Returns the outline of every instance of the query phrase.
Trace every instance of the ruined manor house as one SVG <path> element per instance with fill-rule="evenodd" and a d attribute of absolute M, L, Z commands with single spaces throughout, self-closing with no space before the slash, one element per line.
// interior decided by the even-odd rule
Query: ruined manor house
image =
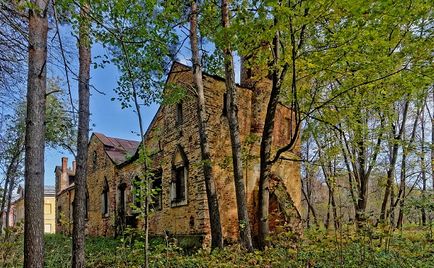
<path fill-rule="evenodd" d="M 150 219 L 150 234 L 161 235 L 168 232 L 178 236 L 198 236 L 209 240 L 210 228 L 204 177 L 200 162 L 201 158 L 197 115 L 196 110 L 196 99 L 192 92 L 193 87 L 193 76 L 191 68 L 175 61 L 172 66 L 165 85 L 174 85 L 185 89 L 186 95 L 180 102 L 173 104 L 162 104 L 155 115 L 145 134 L 145 143 L 152 159 L 153 187 L 161 189 L 153 199 L 152 212 Z M 143 223 L 129 204 L 134 203 L 134 181 L 143 178 L 138 158 L 138 141 L 109 137 L 101 133 L 93 133 L 89 140 L 87 171 L 87 195 L 86 202 L 87 234 L 94 236 L 113 236 L 122 232 L 126 226 L 141 227 Z M 225 81 L 222 77 L 204 74 L 204 89 L 206 104 L 208 132 L 213 170 L 218 195 L 223 233 L 226 241 L 235 241 L 238 237 L 238 226 L 231 156 L 231 145 L 226 110 Z M 243 165 L 249 214 L 255 234 L 257 228 L 256 218 L 258 199 L 259 161 L 259 148 L 271 84 L 267 78 L 253 83 L 249 69 L 244 68 L 241 74 L 241 84 L 237 85 L 238 99 L 238 114 L 243 154 L 244 158 Z M 299 142 L 293 151 L 284 153 L 285 157 L 274 164 L 272 177 L 280 179 L 285 193 L 279 193 L 270 188 L 270 226 L 271 232 L 286 221 L 289 214 L 284 211 L 288 206 L 281 202 L 290 202 L 297 213 L 301 202 L 300 167 L 298 162 L 287 160 L 297 158 L 299 153 Z M 75 162 L 69 167 L 67 158 L 62 158 L 62 165 L 56 167 L 56 232 L 69 233 L 72 229 L 72 207 L 74 195 Z M 273 137 L 273 149 L 287 144 L 294 128 L 291 110 L 280 103 L 277 109 Z M 174 86 L 167 86 L 167 91 Z"/>

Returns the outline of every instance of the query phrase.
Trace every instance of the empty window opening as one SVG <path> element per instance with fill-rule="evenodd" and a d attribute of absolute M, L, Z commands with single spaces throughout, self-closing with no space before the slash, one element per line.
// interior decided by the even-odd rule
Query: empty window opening
<path fill-rule="evenodd" d="M 155 172 L 152 180 L 152 202 L 151 207 L 155 210 L 161 210 L 162 208 L 162 170 L 159 170 Z"/>
<path fill-rule="evenodd" d="M 182 124 L 183 122 L 183 107 L 182 102 L 180 102 L 176 104 L 176 125 L 178 126 Z"/>
<path fill-rule="evenodd" d="M 104 217 L 109 215 L 109 188 L 108 183 L 106 178 L 104 179 L 103 190 L 101 196 L 101 203 L 102 201 L 101 211 Z"/>

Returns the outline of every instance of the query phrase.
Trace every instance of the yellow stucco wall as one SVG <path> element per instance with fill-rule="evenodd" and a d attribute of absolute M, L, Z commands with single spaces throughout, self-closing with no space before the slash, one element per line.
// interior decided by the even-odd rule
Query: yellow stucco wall
<path fill-rule="evenodd" d="M 44 232 L 47 233 L 55 233 L 56 210 L 55 197 L 53 196 L 45 196 L 44 199 Z"/>
<path fill-rule="evenodd" d="M 47 233 L 55 233 L 55 222 L 56 218 L 55 209 L 55 196 L 45 196 L 44 199 L 44 232 Z M 16 211 L 15 218 L 15 223 L 22 222 L 24 221 L 24 199 L 20 199 L 15 202 Z"/>

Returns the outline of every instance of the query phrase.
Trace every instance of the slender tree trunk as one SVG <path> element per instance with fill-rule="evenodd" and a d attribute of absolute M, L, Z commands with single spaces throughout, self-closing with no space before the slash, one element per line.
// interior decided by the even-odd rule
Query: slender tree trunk
<path fill-rule="evenodd" d="M 385 222 L 387 215 L 387 204 L 389 200 L 389 196 L 391 192 L 391 188 L 393 187 L 395 175 L 395 167 L 398 156 L 399 143 L 402 139 L 403 134 L 407 118 L 408 111 L 409 105 L 408 99 L 405 103 L 402 119 L 397 135 L 395 131 L 396 127 L 392 127 L 393 135 L 393 143 L 389 166 L 387 173 L 387 182 L 385 192 L 382 203 L 381 210 L 380 218 L 380 222 Z"/>
<path fill-rule="evenodd" d="M 362 228 L 366 220 L 366 210 L 368 195 L 368 177 L 367 177 L 363 174 L 360 178 L 360 185 L 359 198 L 357 203 L 356 218 L 357 225 L 359 229 Z"/>
<path fill-rule="evenodd" d="M 227 110 L 231 141 L 235 188 L 240 235 L 241 243 L 248 251 L 252 251 L 253 247 L 251 234 L 250 221 L 248 215 L 246 194 L 245 193 L 245 187 L 243 175 L 241 145 L 238 119 L 237 114 L 238 109 L 237 104 L 237 95 L 235 81 L 233 57 L 230 45 L 228 45 L 223 49 L 225 60 L 224 58 L 226 84 L 228 104 L 228 112 Z M 224 28 L 229 28 L 229 19 L 228 0 L 221 0 L 222 24 Z"/>
<path fill-rule="evenodd" d="M 4 187 L 3 188 L 3 193 L 0 208 L 0 235 L 2 234 L 3 230 L 3 223 L 4 225 L 3 219 L 3 215 L 7 200 L 7 192 L 9 187 L 9 183 L 10 179 L 8 175 L 7 175 L 5 179 Z M 5 173 L 8 174 L 8 173 L 9 172 Z M 9 170 L 9 167 L 8 168 Z M 7 218 L 7 215 L 6 216 Z"/>
<path fill-rule="evenodd" d="M 72 268 L 78 268 L 85 267 L 85 236 L 86 198 L 87 164 L 89 133 L 89 104 L 90 94 L 89 90 L 90 70 L 91 57 L 90 36 L 90 23 L 87 15 L 89 11 L 89 6 L 85 4 L 80 7 L 80 18 L 78 47 L 79 49 L 79 69 L 78 86 L 79 98 L 77 150 L 77 167 L 75 179 L 75 190 L 73 210 L 73 225 L 72 248 Z"/>
<path fill-rule="evenodd" d="M 198 8 L 196 0 L 192 0 L 191 3 L 190 26 L 190 40 L 192 53 L 193 71 L 193 78 L 197 93 L 197 110 L 201 152 L 201 157 L 203 168 L 208 204 L 211 232 L 211 248 L 223 248 L 223 239 L 220 219 L 218 199 L 214 180 L 212 170 L 210 151 L 207 130 L 207 125 L 203 79 L 199 56 L 198 29 L 197 23 L 198 13 Z"/>
<path fill-rule="evenodd" d="M 259 224 L 259 237 L 258 235 L 259 248 L 264 249 L 268 243 L 267 238 L 269 234 L 269 221 L 268 217 L 269 213 L 269 178 L 271 174 L 271 163 L 270 163 L 272 140 L 272 135 L 274 128 L 274 123 L 276 110 L 279 98 L 280 90 L 282 81 L 279 76 L 279 71 L 274 68 L 272 78 L 272 87 L 268 104 L 262 137 L 260 145 L 260 167 L 258 208 Z M 279 52 L 279 35 L 277 32 L 273 40 L 274 60 L 274 66 L 278 66 Z"/>
<path fill-rule="evenodd" d="M 394 202 L 392 207 L 391 205 L 390 213 L 393 213 L 395 209 L 398 204 L 400 205 L 400 210 L 399 212 L 397 225 L 398 227 L 400 220 L 400 216 L 402 219 L 402 209 L 401 209 L 404 203 L 405 196 L 406 182 L 405 178 L 406 174 L 406 164 L 407 156 L 409 152 L 409 149 L 412 145 L 414 141 L 416 136 L 417 128 L 419 121 L 419 117 L 422 111 L 421 107 L 416 113 L 415 118 L 413 124 L 412 131 L 409 139 L 406 145 L 402 147 L 403 152 L 402 153 L 401 165 L 400 180 L 400 184 L 398 192 L 397 196 L 396 194 L 397 199 Z M 404 128 L 403 135 L 403 139 L 405 139 L 406 134 Z"/>
<path fill-rule="evenodd" d="M 9 216 L 11 205 L 12 196 L 14 187 L 15 187 L 16 174 L 14 174 L 11 179 L 10 184 L 10 186 L 8 190 L 7 198 L 6 215 L 5 225 L 6 227 L 10 227 Z"/>
<path fill-rule="evenodd" d="M 426 166 L 425 165 L 425 125 L 424 110 L 421 114 L 421 146 L 420 163 L 421 167 L 422 185 L 422 196 L 424 197 L 426 196 L 427 186 Z M 427 218 L 426 211 L 425 207 L 422 207 L 421 211 L 422 221 L 422 225 L 425 226 L 427 222 Z"/>
<path fill-rule="evenodd" d="M 44 230 L 43 215 L 44 167 L 45 131 L 45 105 L 46 83 L 47 44 L 48 22 L 47 16 L 48 8 L 48 1 L 42 0 L 31 1 L 36 7 L 29 9 L 29 34 L 28 38 L 29 42 L 27 94 L 27 115 L 26 119 L 25 154 L 25 215 L 24 238 L 24 268 L 42 268 L 44 260 L 44 247 L 43 234 Z"/>
<path fill-rule="evenodd" d="M 404 149 L 401 162 L 401 166 L 400 183 L 400 190 L 401 194 L 399 200 L 399 207 L 400 205 L 398 216 L 397 225 L 395 225 L 399 228 L 402 227 L 403 219 L 403 211 L 405 195 L 406 173 L 407 154 L 408 152 L 407 148 L 404 148 Z"/>
<path fill-rule="evenodd" d="M 431 167 L 432 181 L 432 185 L 434 189 L 434 109 L 431 109 L 432 113 L 431 114 Z M 434 106 L 434 89 L 432 89 L 432 102 Z"/>
<path fill-rule="evenodd" d="M 319 225 L 315 209 L 311 201 L 312 192 L 310 178 L 310 175 L 308 175 L 309 177 L 305 180 L 307 180 L 306 186 L 306 190 L 305 191 L 302 186 L 302 192 L 302 193 L 306 200 L 307 206 L 308 206 L 307 225 L 308 229 L 310 226 L 310 218 L 309 214 L 311 213 L 313 217 L 314 223 L 316 227 L 319 227 Z"/>
<path fill-rule="evenodd" d="M 393 185 L 390 190 L 390 222 L 391 226 L 394 226 L 395 218 L 395 213 L 393 209 L 392 209 L 395 202 L 395 193 Z"/>
<path fill-rule="evenodd" d="M 330 192 L 329 192 L 331 196 L 332 213 L 333 213 L 334 226 L 335 230 L 338 230 L 339 228 L 339 221 L 338 217 L 337 208 L 335 200 L 335 196 L 334 193 L 335 193 L 334 189 L 334 185 L 330 185 Z"/>
<path fill-rule="evenodd" d="M 331 195 L 329 192 L 328 196 L 327 211 L 326 216 L 325 227 L 327 231 L 329 229 L 330 217 L 330 213 L 331 199 Z"/>
<path fill-rule="evenodd" d="M 24 136 L 20 136 L 16 143 L 12 149 L 12 156 L 7 166 L 4 186 L 2 199 L 0 207 L 0 236 L 2 233 L 3 223 L 7 228 L 9 224 L 9 219 L 7 215 L 9 215 L 12 195 L 13 190 L 15 187 L 18 169 L 22 160 L 22 154 L 24 151 Z M 3 221 L 3 213 L 5 210 L 6 206 L 6 211 L 5 224 Z"/>

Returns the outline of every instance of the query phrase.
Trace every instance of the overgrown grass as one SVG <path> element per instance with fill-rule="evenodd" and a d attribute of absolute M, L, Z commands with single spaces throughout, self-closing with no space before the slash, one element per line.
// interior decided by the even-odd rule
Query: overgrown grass
<path fill-rule="evenodd" d="M 357 233 L 350 230 L 328 233 L 323 230 L 310 230 L 306 231 L 303 238 L 296 242 L 290 234 L 280 234 L 271 241 L 273 245 L 265 250 L 248 253 L 236 246 L 229 246 L 222 250 L 215 251 L 210 254 L 206 249 L 201 249 L 195 253 L 187 255 L 181 248 L 173 245 L 166 246 L 163 240 L 154 240 L 151 244 L 151 267 L 358 267 L 434 267 L 434 245 L 432 239 L 427 235 L 427 231 L 412 227 L 406 229 L 402 232 L 396 231 L 392 235 L 380 229 L 373 229 L 363 233 Z M 143 263 L 143 243 L 139 238 L 133 241 L 129 239 L 97 238 L 89 237 L 86 242 L 87 267 L 140 267 Z M 71 255 L 71 238 L 61 235 L 45 235 L 45 267 L 69 267 Z M 22 234 L 15 235 L 6 242 L 0 245 L 0 267 L 22 267 Z"/>

